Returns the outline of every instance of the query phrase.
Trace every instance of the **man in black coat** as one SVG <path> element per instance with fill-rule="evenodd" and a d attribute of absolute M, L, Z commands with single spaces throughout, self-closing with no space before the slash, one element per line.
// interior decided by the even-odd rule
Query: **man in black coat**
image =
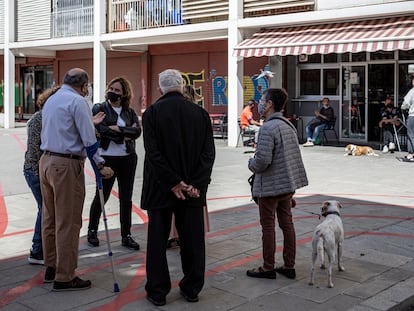
<path fill-rule="evenodd" d="M 174 212 L 176 226 L 180 239 L 182 269 L 184 275 L 179 284 L 181 294 L 188 302 L 197 302 L 199 293 L 204 285 L 205 261 L 205 244 L 203 214 L 203 208 L 206 204 L 206 194 L 215 157 L 215 149 L 211 123 L 209 115 L 204 109 L 185 99 L 183 95 L 183 81 L 179 70 L 167 69 L 159 74 L 159 86 L 162 96 L 143 113 L 143 134 L 145 151 L 144 174 L 141 204 L 142 208 L 147 210 L 149 218 L 146 267 L 147 279 L 146 288 L 148 300 L 156 306 L 160 306 L 166 304 L 166 296 L 171 288 L 166 252 L 172 217 Z"/>

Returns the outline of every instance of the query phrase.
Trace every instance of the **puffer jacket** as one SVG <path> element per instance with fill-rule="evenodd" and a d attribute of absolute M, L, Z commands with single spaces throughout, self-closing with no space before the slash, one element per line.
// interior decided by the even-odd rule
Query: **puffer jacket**
<path fill-rule="evenodd" d="M 402 103 L 401 109 L 406 110 L 408 109 L 408 113 L 410 117 L 414 116 L 414 86 L 406 95 L 404 98 L 403 105 Z"/>
<path fill-rule="evenodd" d="M 302 187 L 308 185 L 308 180 L 302 159 L 295 128 L 286 119 L 282 120 L 282 113 L 276 112 L 268 117 L 265 122 L 260 128 L 256 152 L 254 157 L 249 160 L 248 168 L 256 174 L 253 186 L 252 193 L 253 197 L 262 197 L 277 196 L 293 192 Z"/>

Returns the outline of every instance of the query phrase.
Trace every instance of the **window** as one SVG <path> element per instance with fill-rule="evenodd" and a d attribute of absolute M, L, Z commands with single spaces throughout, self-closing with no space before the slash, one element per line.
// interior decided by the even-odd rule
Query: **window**
<path fill-rule="evenodd" d="M 324 69 L 323 72 L 323 95 L 339 95 L 339 69 Z"/>
<path fill-rule="evenodd" d="M 320 82 L 321 70 L 319 69 L 308 69 L 304 70 L 300 70 L 300 95 L 320 95 Z"/>
<path fill-rule="evenodd" d="M 350 60 L 350 53 L 348 52 L 341 54 L 341 62 L 349 62 Z"/>
<path fill-rule="evenodd" d="M 325 63 L 337 63 L 338 59 L 338 54 L 334 53 L 330 53 L 330 54 L 323 55 L 324 64 Z"/>
<path fill-rule="evenodd" d="M 360 52 L 358 53 L 353 53 L 352 56 L 352 62 L 355 62 L 366 61 L 366 52 Z"/>
<path fill-rule="evenodd" d="M 372 60 L 379 60 L 390 59 L 394 59 L 394 51 L 378 51 L 370 54 L 371 61 Z"/>
<path fill-rule="evenodd" d="M 400 50 L 399 53 L 399 60 L 413 60 L 414 58 L 414 50 L 404 51 Z"/>

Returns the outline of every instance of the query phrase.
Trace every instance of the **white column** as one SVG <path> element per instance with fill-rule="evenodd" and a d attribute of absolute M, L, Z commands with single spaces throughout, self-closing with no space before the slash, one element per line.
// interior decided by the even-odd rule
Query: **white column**
<path fill-rule="evenodd" d="M 233 57 L 233 48 L 242 41 L 242 35 L 238 27 L 238 19 L 243 17 L 243 0 L 233 0 L 229 2 L 229 12 L 228 35 L 228 146 L 234 147 L 236 146 L 239 133 L 238 119 L 241 113 L 243 104 L 243 59 L 238 57 Z"/>
<path fill-rule="evenodd" d="M 104 1 L 95 1 L 94 8 L 95 13 L 94 18 L 94 36 L 93 59 L 93 103 L 98 103 L 104 101 L 104 94 L 106 86 L 106 50 L 104 46 L 100 41 L 100 36 L 105 28 L 105 6 Z"/>
<path fill-rule="evenodd" d="M 275 73 L 274 77 L 270 79 L 270 83 L 269 87 L 272 88 L 282 88 L 283 66 L 282 57 L 280 56 L 270 56 L 269 59 L 270 71 Z"/>
<path fill-rule="evenodd" d="M 15 128 L 15 57 L 9 47 L 9 43 L 15 41 L 15 29 L 14 25 L 15 17 L 15 0 L 4 0 L 4 29 L 5 33 L 4 38 L 4 87 L 3 91 L 4 95 L 3 97 L 4 105 L 4 128 Z"/>

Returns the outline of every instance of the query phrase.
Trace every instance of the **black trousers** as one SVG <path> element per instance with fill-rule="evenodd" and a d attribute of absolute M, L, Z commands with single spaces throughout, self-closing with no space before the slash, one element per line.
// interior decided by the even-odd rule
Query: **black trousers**
<path fill-rule="evenodd" d="M 197 296 L 201 290 L 204 284 L 205 262 L 205 243 L 203 213 L 203 207 L 189 207 L 183 202 L 178 202 L 177 206 L 171 208 L 148 210 L 149 221 L 148 226 L 148 233 L 146 267 L 147 281 L 145 288 L 148 295 L 155 299 L 164 299 L 171 289 L 171 284 L 166 253 L 168 237 L 170 232 L 172 215 L 174 212 L 175 218 L 175 223 L 180 239 L 180 250 L 182 269 L 184 275 L 179 284 L 180 289 L 187 295 L 191 297 Z"/>
<path fill-rule="evenodd" d="M 111 167 L 115 174 L 109 179 L 102 179 L 103 187 L 104 201 L 107 202 L 111 192 L 111 191 L 116 178 L 118 182 L 120 213 L 121 236 L 125 237 L 131 234 L 130 230 L 131 226 L 132 198 L 136 167 L 137 167 L 137 156 L 136 153 L 118 157 L 110 156 L 102 156 L 105 160 L 105 166 Z M 88 229 L 91 230 L 98 230 L 99 221 L 101 214 L 101 207 L 98 189 L 96 189 L 96 193 L 91 205 L 90 212 L 90 217 Z"/>

